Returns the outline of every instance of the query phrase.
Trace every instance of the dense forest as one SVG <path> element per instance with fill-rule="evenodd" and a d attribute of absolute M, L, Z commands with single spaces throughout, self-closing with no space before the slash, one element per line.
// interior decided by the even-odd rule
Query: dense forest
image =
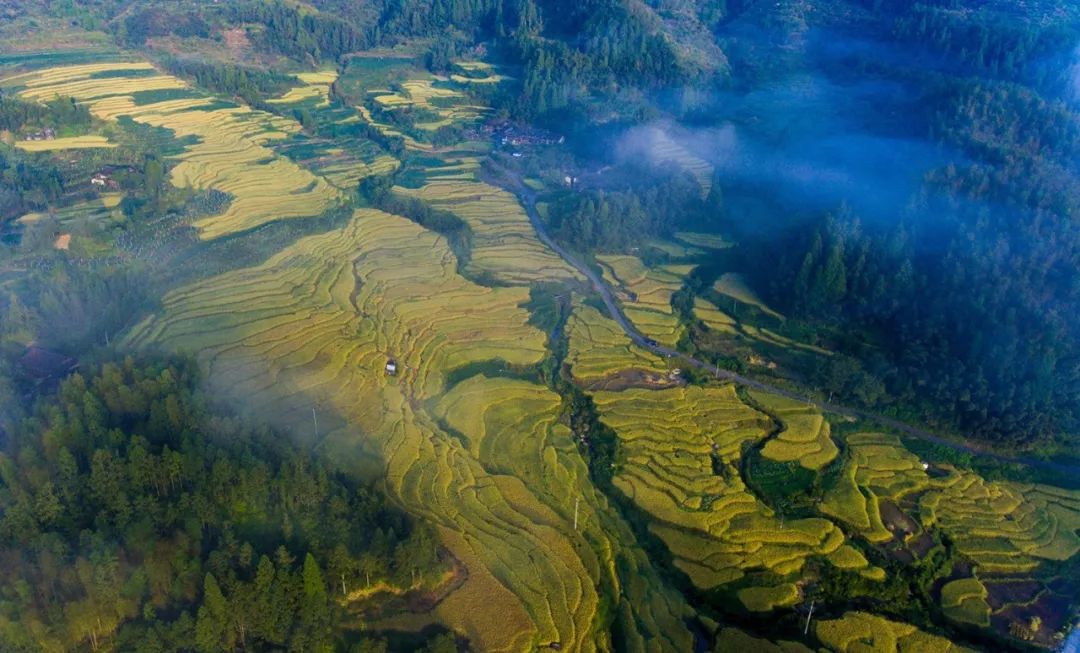
<path fill-rule="evenodd" d="M 291 446 L 286 438 L 214 410 L 201 388 L 197 367 L 191 360 L 135 362 L 129 359 L 69 378 L 55 397 L 42 400 L 33 415 L 7 433 L 0 462 L 0 638 L 11 651 L 70 650 L 87 645 L 96 650 L 188 651 L 257 650 L 331 650 L 342 636 L 341 597 L 376 584 L 407 589 L 435 576 L 441 563 L 432 535 L 388 504 L 379 490 L 328 470 L 323 463 Z M 379 650 L 379 641 L 356 641 L 357 650 Z"/>
<path fill-rule="evenodd" d="M 758 244 L 747 247 L 746 258 L 759 283 L 782 310 L 825 329 L 845 331 L 844 350 L 858 361 L 836 385 L 856 400 L 867 378 L 885 384 L 887 395 L 875 394 L 874 403 L 988 440 L 1030 445 L 1076 430 L 1080 416 L 1076 399 L 1080 390 L 1080 333 L 1071 317 L 1080 309 L 1076 271 L 1080 265 L 1080 235 L 1075 222 L 1079 176 L 1075 161 L 1080 126 L 1060 72 L 1051 76 L 1051 54 L 1077 33 L 1075 22 L 1017 26 L 992 10 L 977 19 L 960 21 L 946 11 L 921 6 L 892 10 L 883 39 L 908 57 L 885 57 L 879 48 L 831 62 L 833 79 L 891 81 L 913 85 L 921 95 L 918 110 L 905 115 L 904 129 L 934 145 L 941 154 L 937 161 L 918 161 L 911 167 L 923 177 L 904 203 L 887 212 L 858 206 L 862 191 L 849 195 L 856 205 L 844 205 L 841 195 L 836 208 L 784 231 L 760 235 Z M 778 259 L 760 256 L 764 250 L 782 252 Z"/>
<path fill-rule="evenodd" d="M 567 194 L 549 207 L 548 224 L 554 235 L 569 246 L 588 252 L 620 252 L 645 243 L 649 238 L 670 237 L 678 230 L 704 230 L 715 229 L 721 201 L 718 189 L 702 199 L 702 189 L 695 179 L 676 170 L 661 172 L 638 169 L 626 173 L 647 176 L 652 182 L 647 186 L 632 186 Z"/>

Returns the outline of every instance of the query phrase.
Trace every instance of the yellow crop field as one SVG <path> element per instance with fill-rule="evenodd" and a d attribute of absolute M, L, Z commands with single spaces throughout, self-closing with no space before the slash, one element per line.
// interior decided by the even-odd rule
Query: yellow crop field
<path fill-rule="evenodd" d="M 824 497 L 820 507 L 823 512 L 844 522 L 856 529 L 870 541 L 882 542 L 893 538 L 892 534 L 882 522 L 878 505 L 879 497 L 897 499 L 907 493 L 927 487 L 929 479 L 917 457 L 903 449 L 896 437 L 877 434 L 859 433 L 848 437 L 849 458 L 836 485 Z"/>
<path fill-rule="evenodd" d="M 783 316 L 769 308 L 747 284 L 741 275 L 736 273 L 724 273 L 714 284 L 713 289 L 717 292 L 732 298 L 739 302 L 756 307 L 764 313 L 777 319 L 784 320 Z"/>
<path fill-rule="evenodd" d="M 318 175 L 326 179 L 330 184 L 343 191 L 351 191 L 356 188 L 361 179 L 371 176 L 385 175 L 391 173 L 402 165 L 399 160 L 388 155 L 379 155 L 372 161 L 367 163 L 348 157 L 342 157 L 342 160 L 331 163 L 320 162 L 317 167 Z"/>
<path fill-rule="evenodd" d="M 658 377 L 668 372 L 665 361 L 655 354 L 634 344 L 617 323 L 593 307 L 583 303 L 579 298 L 575 298 L 572 311 L 565 328 L 569 343 L 566 361 L 570 364 L 572 377 L 580 383 L 589 384 L 601 381 L 621 372 L 634 370 Z"/>
<path fill-rule="evenodd" d="M 580 278 L 579 274 L 559 257 L 540 242 L 524 210 L 512 194 L 494 186 L 470 179 L 442 179 L 436 178 L 418 189 L 395 187 L 396 192 L 421 199 L 434 207 L 452 212 L 468 224 L 473 233 L 472 256 L 467 268 L 470 273 L 489 275 L 504 282 L 525 283 L 535 281 Z"/>
<path fill-rule="evenodd" d="M 328 86 L 334 84 L 338 77 L 337 71 L 332 69 L 320 71 L 299 73 L 294 76 L 306 84 L 313 85 L 324 85 Z"/>
<path fill-rule="evenodd" d="M 154 67 L 146 62 L 118 62 L 57 67 L 18 75 L 0 80 L 2 86 L 20 86 L 19 96 L 29 100 L 46 101 L 62 95 L 84 100 L 113 96 L 129 95 L 141 91 L 185 89 L 186 85 L 179 79 L 165 74 L 146 76 L 141 73 Z M 92 78 L 93 74 L 103 72 L 115 73 L 128 70 L 136 71 L 132 77 L 119 76 L 104 78 Z"/>
<path fill-rule="evenodd" d="M 718 250 L 732 247 L 734 243 L 717 234 L 694 232 L 676 232 L 674 237 L 678 240 L 689 245 L 700 248 Z"/>
<path fill-rule="evenodd" d="M 944 585 L 941 590 L 941 605 L 945 615 L 951 619 L 980 626 L 989 626 L 991 609 L 986 600 L 988 594 L 986 589 L 976 578 L 966 578 L 952 581 Z"/>
<path fill-rule="evenodd" d="M 766 443 L 762 453 L 765 457 L 780 462 L 797 462 L 807 469 L 814 470 L 822 468 L 837 456 L 838 450 L 831 438 L 829 424 L 813 406 L 775 395 L 754 391 L 751 396 L 768 411 L 778 417 L 784 426 L 783 430 L 773 439 Z"/>
<path fill-rule="evenodd" d="M 738 590 L 737 595 L 739 599 L 748 610 L 756 612 L 768 612 L 778 608 L 791 606 L 798 602 L 800 594 L 798 589 L 794 584 L 786 583 L 777 586 L 763 587 L 749 587 Z"/>
<path fill-rule="evenodd" d="M 650 529 L 667 545 L 678 565 L 698 587 L 708 589 L 737 580 L 748 571 L 765 568 L 781 576 L 798 573 L 810 555 L 830 555 L 844 544 L 844 534 L 828 520 L 816 518 L 782 520 L 745 487 L 737 470 L 742 444 L 766 438 L 770 423 L 767 417 L 742 402 L 731 385 L 716 387 L 681 387 L 658 390 L 632 388 L 618 392 L 598 391 L 593 397 L 603 422 L 617 431 L 624 460 L 613 481 L 616 488 L 652 517 Z"/>
<path fill-rule="evenodd" d="M 973 653 L 970 649 L 954 644 L 947 639 L 924 632 L 911 625 L 892 621 L 863 612 L 848 612 L 841 618 L 816 622 L 814 632 L 822 643 L 838 653 L 862 653 L 868 651 L 887 653 L 916 653 L 920 652 L 949 653 Z"/>
<path fill-rule="evenodd" d="M 737 333 L 736 327 L 737 323 L 733 318 L 712 306 L 710 303 L 696 296 L 694 304 L 694 315 L 704 323 L 709 330 L 719 333 Z"/>
<path fill-rule="evenodd" d="M 483 73 L 485 77 L 467 76 L 453 73 L 450 77 L 451 81 L 460 84 L 489 84 L 496 83 L 512 78 L 504 74 L 497 72 L 496 67 L 489 63 L 480 61 L 470 61 L 466 62 L 456 62 L 455 66 L 472 74 Z"/>
<path fill-rule="evenodd" d="M 677 242 L 661 240 L 650 240 L 647 245 L 651 248 L 658 249 L 668 256 L 674 259 L 680 259 L 700 256 L 706 253 L 705 250 Z"/>
<path fill-rule="evenodd" d="M 2 86 L 18 85 L 20 97 L 43 101 L 58 96 L 70 96 L 86 104 L 94 115 L 105 120 L 128 116 L 137 122 L 170 129 L 180 138 L 194 136 L 199 142 L 186 148 L 171 173 L 170 182 L 179 187 L 218 190 L 232 195 L 232 201 L 222 214 L 204 218 L 194 223 L 202 239 L 211 239 L 255 228 L 274 220 L 319 215 L 342 198 L 334 187 L 266 147 L 266 143 L 300 129 L 294 121 L 244 108 L 201 109 L 209 100 L 179 99 L 137 105 L 132 96 L 139 91 L 188 88 L 182 81 L 167 75 L 140 76 L 141 72 L 153 67 L 146 63 L 114 63 L 51 68 L 0 80 Z M 107 70 L 117 76 L 92 80 L 90 74 Z M 133 71 L 131 78 L 118 75 L 127 70 Z"/>
<path fill-rule="evenodd" d="M 829 555 L 829 559 L 832 564 L 838 568 L 846 570 L 858 570 L 868 567 L 868 563 L 864 555 L 857 549 L 850 545 L 845 544 Z"/>
<path fill-rule="evenodd" d="M 107 137 L 96 135 L 59 138 L 49 140 L 33 141 L 16 141 L 15 146 L 20 149 L 30 152 L 43 152 L 76 149 L 115 148 L 116 144 L 109 142 Z"/>
<path fill-rule="evenodd" d="M 324 107 L 329 105 L 329 94 L 330 88 L 338 78 L 337 70 L 324 71 L 299 73 L 293 76 L 303 84 L 292 88 L 279 97 L 266 100 L 271 104 L 293 104 L 315 98 L 321 98 L 315 106 Z"/>
<path fill-rule="evenodd" d="M 472 377 L 447 390 L 446 373 L 471 363 L 496 359 L 523 366 L 543 358 L 545 334 L 527 324 L 527 288 L 491 288 L 473 284 L 456 273 L 455 259 L 444 239 L 405 219 L 373 210 L 360 210 L 345 228 L 300 240 L 257 267 L 230 272 L 166 294 L 160 312 L 136 327 L 125 340 L 130 347 L 157 346 L 198 353 L 216 387 L 244 398 L 253 413 L 310 434 L 312 407 L 320 412 L 317 446 L 332 449 L 340 465 L 378 459 L 388 490 L 406 509 L 436 525 L 442 542 L 469 570 L 468 581 L 434 609 L 437 617 L 461 633 L 482 651 L 527 651 L 556 640 L 566 650 L 594 651 L 598 585 L 620 600 L 617 609 L 629 616 L 628 648 L 640 650 L 686 650 L 693 642 L 683 622 L 691 609 L 657 577 L 631 531 L 593 485 L 568 430 L 556 421 L 560 399 L 546 388 L 525 382 Z M 391 356 L 398 363 L 398 376 L 387 376 L 382 368 Z M 579 511 L 577 532 L 573 522 L 576 502 Z"/>
<path fill-rule="evenodd" d="M 982 572 L 1020 572 L 1032 569 L 1042 560 L 1064 561 L 1080 553 L 1080 492 L 1038 485 L 987 481 L 972 472 L 953 470 L 949 476 L 933 480 L 931 490 L 922 495 L 919 503 L 920 517 L 925 526 L 935 525 L 947 532 L 954 541 L 958 550 L 974 560 Z"/>
<path fill-rule="evenodd" d="M 412 79 L 402 82 L 400 91 L 383 90 L 370 92 L 373 101 L 383 109 L 392 110 L 403 107 L 416 107 L 436 114 L 441 118 L 435 121 L 415 124 L 417 128 L 430 131 L 453 124 L 474 121 L 491 110 L 487 107 L 467 103 L 469 99 L 460 91 L 444 86 L 450 78 L 434 76 L 424 78 Z M 502 80 L 492 79 L 496 82 Z"/>
<path fill-rule="evenodd" d="M 682 285 L 683 279 L 693 266 L 670 265 L 653 268 L 646 267 L 638 257 L 624 255 L 600 255 L 595 258 L 600 265 L 606 281 L 618 290 L 626 316 L 641 333 L 669 347 L 675 346 L 682 334 L 682 327 L 671 305 L 671 297 Z"/>
<path fill-rule="evenodd" d="M 821 504 L 822 511 L 848 524 L 872 541 L 884 541 L 893 538 L 880 516 L 879 500 L 887 499 L 897 502 L 908 496 L 919 494 L 918 518 L 924 528 L 936 526 L 949 535 L 958 551 L 971 558 L 983 572 L 1024 572 L 1035 568 L 1041 560 L 1065 560 L 1080 553 L 1080 539 L 1075 532 L 1080 526 L 1080 493 L 1047 486 L 987 481 L 974 473 L 943 466 L 944 475 L 931 479 L 918 458 L 906 450 L 896 437 L 862 432 L 847 438 L 849 453 L 840 479 L 826 494 Z"/>
<path fill-rule="evenodd" d="M 435 149 L 431 144 L 418 141 L 407 134 L 405 134 L 393 126 L 376 120 L 369 109 L 364 106 L 357 106 L 356 109 L 360 118 L 386 136 L 398 138 L 402 139 L 405 145 L 408 150 L 426 152 L 431 152 Z"/>

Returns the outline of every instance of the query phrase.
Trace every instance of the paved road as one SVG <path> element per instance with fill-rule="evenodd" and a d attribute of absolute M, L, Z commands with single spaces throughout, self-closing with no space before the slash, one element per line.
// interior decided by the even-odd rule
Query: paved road
<path fill-rule="evenodd" d="M 610 315 L 636 345 L 689 366 L 704 370 L 718 378 L 750 388 L 767 392 L 817 406 L 822 411 L 873 421 L 909 436 L 967 452 L 973 455 L 1009 463 L 1018 464 L 1070 474 L 1080 474 L 1080 466 L 1053 462 L 1027 457 L 1009 457 L 964 445 L 891 418 L 860 409 L 827 402 L 821 402 L 809 395 L 759 381 L 719 367 L 657 343 L 641 334 L 625 316 L 615 299 L 607 283 L 582 261 L 561 246 L 550 237 L 536 209 L 536 193 L 524 183 L 519 175 L 504 168 L 499 168 L 507 189 L 517 195 L 541 241 L 586 277 L 600 296 Z"/>

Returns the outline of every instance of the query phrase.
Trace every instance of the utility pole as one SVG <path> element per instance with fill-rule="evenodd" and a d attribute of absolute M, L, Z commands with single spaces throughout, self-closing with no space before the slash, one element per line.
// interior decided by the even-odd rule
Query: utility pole
<path fill-rule="evenodd" d="M 108 331 L 105 331 L 105 343 L 107 347 L 110 346 L 110 341 Z"/>
<path fill-rule="evenodd" d="M 804 636 L 808 635 L 808 630 L 810 622 L 814 608 L 815 601 L 812 600 L 810 608 L 804 629 Z"/>
<path fill-rule="evenodd" d="M 317 421 L 316 410 L 314 406 L 312 407 L 312 411 L 315 433 L 315 437 L 318 438 L 318 425 Z"/>
<path fill-rule="evenodd" d="M 575 498 L 574 523 L 574 530 L 577 531 L 578 529 L 578 521 L 579 509 L 580 497 Z"/>

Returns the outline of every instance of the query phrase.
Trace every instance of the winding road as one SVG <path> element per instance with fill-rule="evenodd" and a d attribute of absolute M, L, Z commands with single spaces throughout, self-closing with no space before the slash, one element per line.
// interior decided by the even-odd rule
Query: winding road
<path fill-rule="evenodd" d="M 815 406 L 821 411 L 872 421 L 909 436 L 969 453 L 973 455 L 1006 463 L 1017 464 L 1068 474 L 1080 474 L 1080 466 L 1043 460 L 1029 457 L 1010 457 L 979 449 L 950 440 L 892 418 L 856 408 L 817 400 L 809 395 L 753 379 L 700 360 L 686 354 L 659 344 L 641 334 L 628 320 L 616 301 L 607 283 L 583 262 L 552 239 L 548 233 L 536 209 L 536 193 L 523 182 L 521 175 L 502 166 L 492 159 L 493 166 L 505 183 L 502 187 L 516 195 L 523 206 L 540 240 L 588 279 L 601 298 L 612 318 L 636 345 L 668 358 L 676 359 L 689 366 L 704 370 L 716 377 L 746 387 L 778 395 Z"/>

